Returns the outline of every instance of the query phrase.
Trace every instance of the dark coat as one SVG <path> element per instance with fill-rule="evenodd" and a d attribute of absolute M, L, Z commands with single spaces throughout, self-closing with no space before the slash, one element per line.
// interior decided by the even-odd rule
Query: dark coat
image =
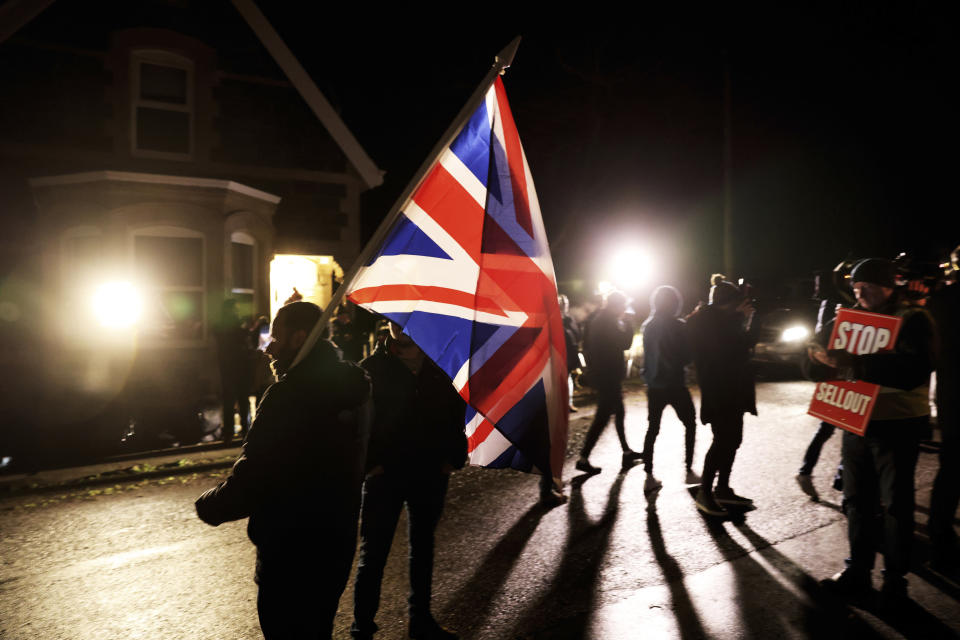
<path fill-rule="evenodd" d="M 670 314 L 656 314 L 646 321 L 643 326 L 644 364 L 644 374 L 647 385 L 652 388 L 678 388 L 685 387 L 684 367 L 693 360 L 685 321 Z"/>
<path fill-rule="evenodd" d="M 341 360 L 335 347 L 330 342 L 320 341 L 308 357 L 268 389 L 261 402 L 240 457 L 235 463 L 231 474 L 223 483 L 203 494 L 196 502 L 197 516 L 212 526 L 249 516 L 248 535 L 256 546 L 293 546 L 307 541 L 318 549 L 328 542 L 349 540 L 352 546 L 356 534 L 364 460 L 369 432 L 369 404 L 370 386 L 362 369 Z"/>
<path fill-rule="evenodd" d="M 569 315 L 563 315 L 562 319 L 565 341 L 568 373 L 580 368 L 579 349 L 581 338 L 581 331 L 575 320 Z"/>
<path fill-rule="evenodd" d="M 466 404 L 444 372 L 425 356 L 420 372 L 416 376 L 392 351 L 392 339 L 379 347 L 375 353 L 362 361 L 361 365 L 367 372 L 373 384 L 374 419 L 367 456 L 366 471 L 381 465 L 386 471 L 418 469 L 439 470 L 445 462 L 457 469 L 464 466 L 467 456 L 467 441 L 464 432 Z"/>
<path fill-rule="evenodd" d="M 601 387 L 618 386 L 625 376 L 624 351 L 630 348 L 634 333 L 632 324 L 616 317 L 605 308 L 597 312 L 588 323 L 584 343 L 584 350 L 589 373 L 590 385 L 596 388 Z"/>
<path fill-rule="evenodd" d="M 757 414 L 756 408 L 754 374 L 750 360 L 752 348 L 756 342 L 756 326 L 746 331 L 743 315 L 735 311 L 722 309 L 714 305 L 702 306 L 690 316 L 687 323 L 701 398 L 700 418 L 703 424 L 711 423 L 719 418 L 746 413 Z"/>

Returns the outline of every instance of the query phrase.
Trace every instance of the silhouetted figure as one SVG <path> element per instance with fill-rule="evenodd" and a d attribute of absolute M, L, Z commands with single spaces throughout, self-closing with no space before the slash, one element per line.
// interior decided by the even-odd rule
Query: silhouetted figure
<path fill-rule="evenodd" d="M 588 458 L 608 420 L 613 416 L 622 451 L 622 465 L 627 466 L 640 457 L 639 453 L 631 450 L 627 443 L 625 431 L 625 411 L 622 395 L 622 382 L 625 376 L 624 351 L 631 346 L 634 334 L 633 313 L 626 314 L 627 298 L 622 292 L 612 292 L 607 297 L 603 307 L 592 318 L 587 327 L 584 343 L 584 347 L 591 386 L 597 391 L 597 407 L 594 419 L 588 431 L 578 460 L 575 465 L 577 469 L 589 473 L 599 473 L 601 469 L 590 464 Z"/>
<path fill-rule="evenodd" d="M 713 440 L 704 460 L 701 484 L 696 497 L 696 506 L 704 513 L 714 516 L 727 515 L 722 504 L 749 506 L 753 500 L 736 494 L 730 486 L 729 481 L 737 451 L 742 441 L 744 413 L 757 414 L 753 370 L 750 362 L 751 350 L 756 341 L 757 328 L 753 322 L 754 307 L 739 288 L 718 273 L 711 278 L 712 285 L 708 305 L 699 307 L 687 318 L 701 398 L 700 416 L 702 423 L 711 425 Z"/>
<path fill-rule="evenodd" d="M 931 496 L 930 517 L 928 527 L 933 547 L 930 565 L 933 570 L 957 584 L 960 579 L 960 545 L 953 525 L 960 497 L 960 284 L 956 281 L 960 252 L 959 246 L 953 253 L 950 283 L 934 294 L 930 302 L 930 310 L 936 322 L 939 334 L 936 376 L 937 419 L 941 432 L 940 465 Z"/>
<path fill-rule="evenodd" d="M 241 438 L 245 436 L 249 428 L 250 420 L 250 408 L 249 397 L 253 380 L 253 368 L 252 353 L 248 330 L 244 328 L 238 315 L 235 299 L 226 299 L 222 306 L 220 322 L 215 330 L 221 385 L 222 415 L 222 441 L 232 442 L 235 427 L 234 412 L 240 414 Z"/>
<path fill-rule="evenodd" d="M 685 365 L 692 363 L 692 353 L 685 321 L 679 317 L 682 305 L 681 294 L 673 287 L 665 285 L 656 288 L 651 296 L 651 315 L 642 326 L 644 351 L 644 374 L 647 385 L 648 411 L 648 427 L 644 442 L 643 455 L 646 473 L 645 489 L 649 491 L 661 485 L 654 475 L 654 447 L 660 428 L 662 414 L 666 406 L 672 406 L 685 429 L 685 470 L 691 475 L 696 433 L 696 417 L 693 402 L 685 381 Z"/>
<path fill-rule="evenodd" d="M 364 357 L 364 347 L 367 341 L 366 333 L 360 330 L 352 318 L 349 309 L 344 305 L 338 308 L 337 315 L 333 323 L 332 341 L 339 347 L 345 359 L 354 362 L 360 362 Z"/>
<path fill-rule="evenodd" d="M 249 517 L 247 533 L 257 549 L 255 580 L 259 586 L 257 604 L 261 628 L 266 638 L 329 638 L 340 597 L 348 579 L 355 547 L 363 471 L 369 427 L 369 384 L 362 369 L 340 359 L 336 347 L 323 340 L 294 368 L 290 368 L 302 345 L 322 314 L 317 306 L 307 302 L 293 302 L 281 308 L 273 324 L 269 353 L 278 379 L 266 392 L 241 454 L 228 479 L 196 500 L 197 515 L 210 525 Z"/>
<path fill-rule="evenodd" d="M 871 574 L 877 550 L 883 551 L 885 566 L 881 602 L 883 608 L 897 610 L 907 601 L 907 574 L 914 527 L 915 490 L 914 479 L 920 439 L 929 422 L 929 380 L 933 365 L 934 328 L 929 315 L 920 307 L 905 304 L 896 291 L 892 262 L 880 259 L 869 259 L 858 262 L 851 274 L 858 309 L 901 317 L 902 323 L 893 351 L 854 355 L 845 351 L 811 347 L 807 374 L 814 380 L 843 379 L 865 381 L 885 387 L 877 396 L 869 422 L 863 437 L 844 430 L 842 443 L 843 485 L 850 551 L 848 568 L 821 584 L 837 597 L 854 600 L 862 598 L 871 591 Z M 830 327 L 824 327 L 824 334 L 830 336 Z M 876 522 L 880 513 L 881 526 Z"/>
<path fill-rule="evenodd" d="M 431 597 L 435 530 L 441 516 L 451 471 L 464 467 L 467 455 L 467 442 L 464 432 L 465 403 L 444 372 L 429 359 L 397 325 L 390 324 L 391 338 L 361 363 L 372 381 L 375 416 L 367 455 L 362 507 L 360 547 L 354 594 L 354 622 L 351 629 L 352 638 L 371 638 L 377 629 L 374 619 L 379 606 L 381 581 L 401 510 L 406 505 L 408 519 L 410 593 L 409 604 L 409 637 L 423 640 L 455 639 L 456 635 L 442 628 L 434 619 L 430 607 Z"/>
<path fill-rule="evenodd" d="M 566 295 L 561 294 L 557 297 L 561 313 L 565 340 L 567 368 L 568 397 L 569 411 L 574 412 L 578 411 L 573 403 L 574 383 L 573 376 L 575 371 L 580 368 L 580 350 L 581 332 L 576 320 L 569 314 L 569 301 Z"/>
<path fill-rule="evenodd" d="M 821 454 L 823 446 L 835 431 L 836 427 L 827 422 L 821 422 L 818 428 L 805 451 L 802 463 L 795 478 L 802 491 L 815 501 L 819 501 L 819 496 L 813 484 L 812 474 Z M 823 337 L 823 329 L 835 318 L 837 301 L 829 297 L 821 301 L 814 334 L 824 345 L 829 338 L 829 334 Z"/>

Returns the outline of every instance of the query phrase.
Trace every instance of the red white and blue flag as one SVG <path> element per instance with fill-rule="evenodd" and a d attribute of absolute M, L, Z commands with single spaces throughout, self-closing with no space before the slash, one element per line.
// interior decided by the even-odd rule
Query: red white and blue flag
<path fill-rule="evenodd" d="M 568 421 L 566 351 L 554 272 L 532 179 L 501 80 L 498 76 L 485 95 L 485 99 L 438 158 L 400 212 L 380 248 L 347 286 L 349 300 L 398 324 L 447 375 L 468 404 L 466 423 L 471 464 L 500 468 L 550 470 L 559 477 L 565 453 Z"/>

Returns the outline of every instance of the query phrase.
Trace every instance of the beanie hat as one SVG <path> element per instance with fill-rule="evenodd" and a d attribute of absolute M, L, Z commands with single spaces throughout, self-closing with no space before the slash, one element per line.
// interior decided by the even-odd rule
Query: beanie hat
<path fill-rule="evenodd" d="M 857 263 L 851 271 L 851 283 L 862 282 L 878 285 L 884 287 L 891 288 L 895 288 L 895 280 L 894 267 L 892 262 L 888 260 L 879 258 L 868 258 Z"/>
<path fill-rule="evenodd" d="M 727 281 L 723 274 L 714 274 L 711 278 L 711 282 L 712 286 L 709 295 L 709 304 L 714 305 L 723 305 L 741 298 L 743 294 L 739 288 L 731 282 Z"/>

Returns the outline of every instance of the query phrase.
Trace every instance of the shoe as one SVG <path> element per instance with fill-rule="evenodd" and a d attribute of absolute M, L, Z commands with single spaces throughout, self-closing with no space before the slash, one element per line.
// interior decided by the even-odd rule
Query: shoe
<path fill-rule="evenodd" d="M 575 462 L 575 467 L 577 470 L 585 472 L 589 474 L 597 474 L 601 472 L 601 468 L 591 465 L 587 459 L 582 457 Z"/>
<path fill-rule="evenodd" d="M 564 504 L 568 501 L 568 496 L 562 492 L 556 489 L 552 489 L 548 491 L 540 494 L 540 504 L 545 507 L 552 508 Z"/>
<path fill-rule="evenodd" d="M 626 468 L 631 466 L 637 461 L 643 459 L 643 454 L 639 452 L 631 450 L 626 450 L 622 455 L 622 467 Z"/>
<path fill-rule="evenodd" d="M 408 636 L 413 640 L 458 640 L 459 636 L 455 633 L 443 627 L 439 624 L 432 617 L 426 620 L 411 621 L 408 628 Z"/>
<path fill-rule="evenodd" d="M 796 481 L 804 494 L 808 495 L 812 501 L 819 502 L 819 496 L 812 482 L 812 476 L 809 474 L 799 474 L 795 476 Z"/>
<path fill-rule="evenodd" d="M 846 601 L 862 600 L 869 595 L 872 589 L 869 573 L 859 572 L 849 568 L 820 582 L 821 588 L 833 596 Z"/>
<path fill-rule="evenodd" d="M 572 405 L 570 405 L 569 408 L 569 412 L 571 413 L 578 412 L 578 409 Z"/>
<path fill-rule="evenodd" d="M 650 493 L 659 489 L 662 487 L 662 482 L 655 478 L 652 474 L 647 474 L 644 484 L 644 493 Z"/>
<path fill-rule="evenodd" d="M 737 495 L 733 490 L 728 487 L 718 487 L 713 491 L 713 496 L 718 503 L 744 506 L 749 506 L 753 505 L 752 499 Z"/>
<path fill-rule="evenodd" d="M 887 614 L 895 614 L 903 612 L 910 601 L 907 591 L 907 582 L 905 578 L 899 576 L 894 578 L 885 578 L 883 582 L 879 597 L 877 602 L 878 606 L 878 610 Z"/>
<path fill-rule="evenodd" d="M 375 623 L 371 622 L 361 625 L 354 621 L 351 626 L 350 631 L 350 636 L 352 640 L 373 640 L 374 635 L 378 629 L 378 627 Z"/>
<path fill-rule="evenodd" d="M 726 516 L 729 513 L 715 501 L 711 492 L 700 488 L 696 495 L 695 502 L 698 509 L 705 514 L 718 517 Z"/>
<path fill-rule="evenodd" d="M 689 467 L 686 471 L 685 482 L 689 485 L 700 484 L 701 478 L 694 472 Z"/>

